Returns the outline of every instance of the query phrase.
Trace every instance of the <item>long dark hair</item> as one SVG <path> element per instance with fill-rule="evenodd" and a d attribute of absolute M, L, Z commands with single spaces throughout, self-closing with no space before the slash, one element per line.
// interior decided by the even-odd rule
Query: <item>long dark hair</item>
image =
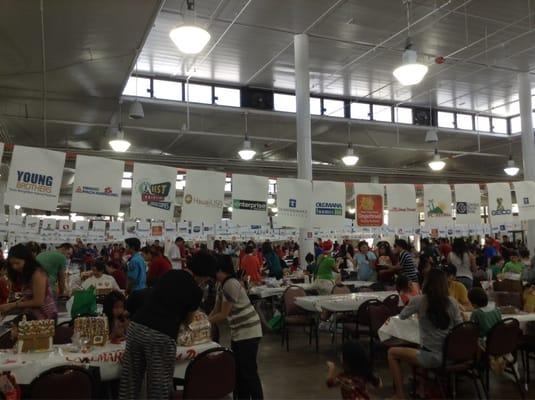
<path fill-rule="evenodd" d="M 41 269 L 41 267 L 35 258 L 30 248 L 24 244 L 20 243 L 10 248 L 8 254 L 8 265 L 7 272 L 9 280 L 14 284 L 19 283 L 26 285 L 30 283 L 33 275 L 37 269 Z M 21 273 L 12 268 L 10 260 L 12 258 L 17 258 L 24 261 L 24 266 Z"/>
<path fill-rule="evenodd" d="M 359 377 L 374 386 L 379 386 L 379 379 L 374 375 L 370 360 L 366 352 L 361 344 L 357 342 L 353 342 L 349 341 L 344 343 L 342 347 L 343 367 L 346 374 Z"/>
<path fill-rule="evenodd" d="M 114 322 L 113 309 L 116 302 L 122 301 L 126 308 L 126 298 L 121 292 L 117 291 L 112 291 L 105 296 L 103 302 L 103 314 L 107 317 L 108 321 L 108 326 L 111 333 L 111 329 L 112 330 Z"/>
<path fill-rule="evenodd" d="M 262 254 L 266 255 L 267 254 L 274 252 L 273 248 L 270 241 L 265 241 L 262 245 Z"/>
<path fill-rule="evenodd" d="M 464 254 L 468 252 L 468 249 L 465 241 L 461 238 L 456 238 L 453 240 L 452 247 L 452 252 L 455 254 L 462 260 Z"/>
<path fill-rule="evenodd" d="M 443 330 L 447 329 L 449 327 L 451 320 L 448 311 L 448 307 L 450 303 L 449 297 L 447 276 L 444 272 L 436 268 L 432 268 L 425 279 L 422 291 L 426 297 L 427 305 L 426 315 L 434 326 L 438 329 Z"/>

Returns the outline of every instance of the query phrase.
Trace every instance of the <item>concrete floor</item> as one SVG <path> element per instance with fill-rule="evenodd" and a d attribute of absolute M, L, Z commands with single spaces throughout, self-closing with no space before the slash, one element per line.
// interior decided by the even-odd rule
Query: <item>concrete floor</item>
<path fill-rule="evenodd" d="M 281 346 L 280 336 L 276 334 L 266 334 L 261 342 L 258 363 L 266 399 L 280 400 L 293 399 L 340 399 L 340 393 L 338 388 L 328 389 L 325 383 L 327 361 L 339 361 L 334 346 L 330 343 L 330 335 L 324 332 L 320 334 L 320 353 L 315 352 L 313 346 L 308 347 L 308 335 L 304 333 L 302 329 L 297 328 L 290 333 L 290 352 Z M 495 399 L 519 399 L 520 395 L 514 383 L 506 377 L 502 376 L 491 375 L 491 387 L 490 398 Z M 375 393 L 373 398 L 384 399 L 392 396 L 392 384 L 386 360 L 386 354 L 380 353 L 376 360 L 376 373 L 383 379 L 384 387 Z M 465 379 L 459 382 L 457 391 L 459 399 L 472 399 L 477 398 L 475 391 L 471 382 Z M 535 399 L 535 380 L 526 395 L 526 399 Z M 222 344 L 227 345 L 226 340 L 223 335 Z M 409 370 L 404 376 L 409 377 Z M 368 345 L 364 340 L 363 344 Z"/>

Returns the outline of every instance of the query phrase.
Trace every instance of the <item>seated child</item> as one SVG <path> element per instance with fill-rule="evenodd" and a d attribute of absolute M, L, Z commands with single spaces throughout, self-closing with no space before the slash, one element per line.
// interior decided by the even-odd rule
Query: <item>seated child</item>
<path fill-rule="evenodd" d="M 396 289 L 398 292 L 403 305 L 407 305 L 412 297 L 420 295 L 419 285 L 413 282 L 410 282 L 405 275 L 399 275 L 396 281 Z"/>
<path fill-rule="evenodd" d="M 502 257 L 500 256 L 493 256 L 490 261 L 490 268 L 492 272 L 492 279 L 496 281 L 498 274 L 500 274 L 504 265 L 504 261 Z"/>
<path fill-rule="evenodd" d="M 468 298 L 474 309 L 471 314 L 470 321 L 474 322 L 479 326 L 480 332 L 480 338 L 485 338 L 494 325 L 502 319 L 500 311 L 495 308 L 490 308 L 488 305 L 488 298 L 486 293 L 481 287 L 473 287 L 468 294 Z"/>
<path fill-rule="evenodd" d="M 381 379 L 374 375 L 369 358 L 367 354 L 360 343 L 356 342 L 345 342 L 342 347 L 342 355 L 341 360 L 343 367 L 343 372 L 336 374 L 334 362 L 327 362 L 328 369 L 327 386 L 329 387 L 340 386 L 342 399 L 355 400 L 369 400 L 370 396 L 367 389 L 368 384 L 376 388 L 382 386 Z"/>
<path fill-rule="evenodd" d="M 103 301 L 103 312 L 108 319 L 108 323 L 110 335 L 110 340 L 114 343 L 120 342 L 126 338 L 126 332 L 129 322 L 128 313 L 125 308 L 125 304 L 126 300 L 124 295 L 121 292 L 113 291 L 106 295 Z"/>

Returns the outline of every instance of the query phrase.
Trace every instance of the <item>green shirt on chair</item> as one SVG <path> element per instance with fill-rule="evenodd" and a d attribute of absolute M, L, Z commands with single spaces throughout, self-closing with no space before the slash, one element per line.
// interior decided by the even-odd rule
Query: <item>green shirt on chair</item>
<path fill-rule="evenodd" d="M 502 317 L 500 312 L 498 309 L 494 309 L 486 311 L 482 308 L 478 308 L 473 311 L 471 315 L 470 320 L 478 325 L 480 330 L 480 337 L 486 337 L 494 325 L 501 321 Z"/>

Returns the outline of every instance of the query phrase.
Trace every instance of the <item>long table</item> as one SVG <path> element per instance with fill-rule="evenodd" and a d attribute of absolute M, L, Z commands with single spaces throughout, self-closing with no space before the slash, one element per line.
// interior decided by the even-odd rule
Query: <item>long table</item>
<path fill-rule="evenodd" d="M 420 344 L 419 322 L 416 316 L 403 320 L 398 317 L 400 316 L 393 316 L 378 330 L 378 336 L 382 342 L 391 338 L 397 338 L 412 343 Z M 513 318 L 519 321 L 522 329 L 524 329 L 527 322 L 535 321 L 535 313 L 520 313 L 516 314 L 506 314 L 502 315 L 502 319 L 509 318 Z M 468 318 L 469 314 L 470 313 L 466 313 Z"/>
<path fill-rule="evenodd" d="M 282 295 L 288 286 L 283 285 L 275 287 L 265 285 L 253 286 L 249 291 L 249 294 L 257 296 L 261 298 L 278 297 L 282 296 Z M 373 282 L 365 281 L 342 281 L 340 283 L 346 286 L 351 286 L 356 288 L 369 287 L 373 284 Z M 291 284 L 294 286 L 298 286 L 308 291 L 314 289 L 313 283 L 298 283 L 296 284 Z"/>
<path fill-rule="evenodd" d="M 102 381 L 107 381 L 119 379 L 121 372 L 121 361 L 125 348 L 125 343 L 117 344 L 108 344 L 102 347 L 94 347 L 90 353 L 74 353 L 69 351 L 70 345 L 54 346 L 53 350 L 49 352 L 24 353 L 18 354 L 12 350 L 0 351 L 0 372 L 9 371 L 13 373 L 18 383 L 24 385 L 28 385 L 43 372 L 52 368 L 64 365 L 89 365 L 99 367 Z M 174 375 L 175 378 L 184 378 L 186 369 L 190 361 L 202 352 L 219 346 L 215 341 L 203 344 L 186 347 L 177 347 L 177 351 Z"/>
<path fill-rule="evenodd" d="M 390 295 L 398 293 L 394 291 L 377 291 L 373 292 L 362 292 L 346 294 L 315 296 L 306 296 L 295 298 L 295 304 L 308 311 L 315 312 L 327 311 L 335 313 L 340 312 L 346 312 L 357 311 L 361 304 L 368 300 L 373 299 L 383 300 Z"/>

